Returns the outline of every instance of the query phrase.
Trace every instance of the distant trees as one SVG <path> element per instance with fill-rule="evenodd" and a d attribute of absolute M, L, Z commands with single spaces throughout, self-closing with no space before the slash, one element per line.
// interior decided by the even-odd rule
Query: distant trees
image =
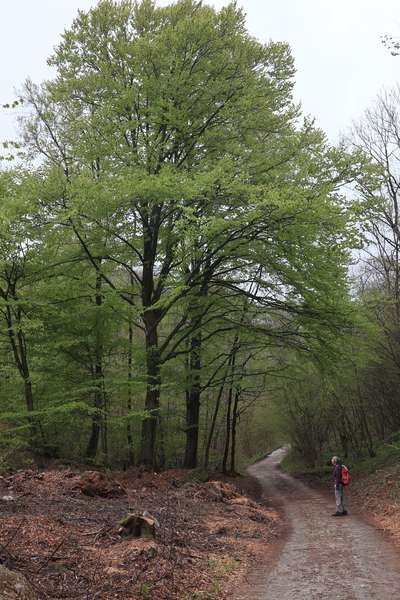
<path fill-rule="evenodd" d="M 30 444 L 34 447 L 39 441 L 38 421 L 35 417 L 35 411 L 37 407 L 32 379 L 32 358 L 31 353 L 37 331 L 41 326 L 34 300 L 30 292 L 30 283 L 36 279 L 35 272 L 41 239 L 37 237 L 30 221 L 30 208 L 24 197 L 29 188 L 29 177 L 23 173 L 3 172 L 0 176 L 0 199 L 2 207 L 2 217 L 0 228 L 0 324 L 3 348 L 8 349 L 8 354 L 20 378 L 28 418 L 30 434 Z"/>
<path fill-rule="evenodd" d="M 364 118 L 361 122 L 353 127 L 352 144 L 367 154 L 371 161 L 380 169 L 381 175 L 378 190 L 376 186 L 376 179 L 371 180 L 365 177 L 359 178 L 358 183 L 360 193 L 366 201 L 379 198 L 380 202 L 373 202 L 364 226 L 374 247 L 369 253 L 368 265 L 369 275 L 393 299 L 394 317 L 398 321 L 400 314 L 400 276 L 399 253 L 400 246 L 399 229 L 399 209 L 400 177 L 399 173 L 400 157 L 400 91 L 398 88 L 380 95 L 374 107 L 366 111 Z"/>
<path fill-rule="evenodd" d="M 369 425 L 375 436 L 384 437 L 400 426 L 398 418 L 399 402 L 396 390 L 399 382 L 400 350 L 400 237 L 399 222 L 400 178 L 399 174 L 400 158 L 400 93 L 398 87 L 381 94 L 373 107 L 366 112 L 363 120 L 354 127 L 352 139 L 353 145 L 362 150 L 379 172 L 379 185 L 371 184 L 367 177 L 361 177 L 358 182 L 358 189 L 367 206 L 373 206 L 372 210 L 367 208 L 364 226 L 369 244 L 360 277 L 359 290 L 360 297 L 367 305 L 372 319 L 379 332 L 378 345 L 375 350 L 376 355 L 367 370 L 368 382 L 367 387 L 361 382 L 357 388 L 360 399 L 365 405 L 365 411 L 373 415 Z"/>
<path fill-rule="evenodd" d="M 353 273 L 354 314 L 356 319 L 352 335 L 343 337 L 341 343 L 341 352 L 331 362 L 315 372 L 314 367 L 304 366 L 306 377 L 300 371 L 295 375 L 301 390 L 301 407 L 297 407 L 299 397 L 287 403 L 294 408 L 286 418 L 297 450 L 311 462 L 320 461 L 322 452 L 330 447 L 340 448 L 344 456 L 366 453 L 373 457 L 377 442 L 387 439 L 400 428 L 400 401 L 398 391 L 400 380 L 400 267 L 399 259 L 400 243 L 399 217 L 400 183 L 400 97 L 399 88 L 381 94 L 373 105 L 353 128 L 347 140 L 351 147 L 366 156 L 369 162 L 356 179 L 356 190 L 360 199 L 360 224 L 365 240 L 365 246 L 360 254 L 358 267 Z M 316 430 L 318 441 L 322 433 L 322 445 L 311 444 L 315 451 L 306 450 Z M 302 436 L 305 441 L 303 449 L 297 440 Z"/>

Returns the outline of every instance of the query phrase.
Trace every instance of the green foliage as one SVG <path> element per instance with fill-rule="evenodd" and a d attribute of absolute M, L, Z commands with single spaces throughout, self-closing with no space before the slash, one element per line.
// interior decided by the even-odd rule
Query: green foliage
<path fill-rule="evenodd" d="M 306 480 L 310 480 L 324 482 L 328 481 L 332 479 L 332 467 L 328 465 L 329 460 L 328 455 L 324 465 L 312 466 L 308 463 L 300 456 L 291 451 L 284 457 L 284 458 L 280 464 L 280 468 L 285 472 L 293 476 L 297 476 Z"/>
<path fill-rule="evenodd" d="M 146 599 L 150 599 L 152 596 L 152 591 L 153 585 L 151 584 L 144 583 L 140 585 L 139 592 L 140 598 Z"/>
<path fill-rule="evenodd" d="M 219 11 L 193 0 L 180 0 L 164 8 L 146 0 L 139 2 L 101 0 L 93 10 L 79 13 L 49 60 L 57 75 L 39 87 L 28 80 L 23 99 L 31 111 L 24 124 L 24 146 L 37 168 L 0 173 L 0 348 L 6 385 L 0 392 L 0 417 L 30 448 L 55 446 L 60 456 L 126 466 L 136 461 L 151 467 L 195 465 L 205 456 L 215 466 L 243 467 L 251 458 L 281 442 L 285 411 L 275 409 L 280 401 L 294 414 L 289 385 L 281 386 L 283 378 L 310 379 L 297 400 L 305 416 L 318 414 L 321 424 L 329 418 L 333 373 L 340 368 L 351 379 L 341 345 L 356 331 L 363 331 L 358 307 L 351 297 L 348 273 L 352 250 L 361 246 L 364 234 L 359 222 L 365 203 L 343 193 L 343 186 L 362 172 L 369 182 L 378 176 L 360 151 L 330 147 L 323 133 L 302 115 L 293 101 L 294 65 L 288 44 L 271 42 L 264 46 L 246 32 L 244 13 L 232 2 Z M 322 446 L 320 431 L 311 436 L 314 457 Z M 376 199 L 368 199 L 369 210 L 374 211 Z M 325 375 L 319 387 L 317 366 Z"/>
<path fill-rule="evenodd" d="M 375 456 L 372 457 L 365 454 L 361 456 L 345 459 L 346 464 L 351 471 L 351 475 L 356 481 L 358 477 L 364 477 L 370 475 L 381 475 L 384 482 L 385 475 L 390 476 L 392 472 L 397 472 L 398 470 L 400 455 L 400 448 L 396 445 L 400 438 L 400 434 L 397 432 L 390 437 L 387 442 L 377 442 Z M 310 481 L 325 483 L 332 479 L 332 468 L 330 464 L 330 459 L 333 453 L 333 449 L 331 452 L 326 451 L 324 458 L 324 464 L 319 466 L 310 466 L 301 456 L 297 455 L 291 451 L 285 457 L 279 467 L 285 472 L 291 475 Z"/>
<path fill-rule="evenodd" d="M 394 466 L 398 466 L 400 458 L 400 449 L 399 445 L 400 435 L 398 431 L 385 442 L 378 443 L 376 447 L 376 452 L 374 457 L 364 456 L 359 460 L 353 462 L 353 471 L 355 475 L 369 474 L 384 469 Z"/>

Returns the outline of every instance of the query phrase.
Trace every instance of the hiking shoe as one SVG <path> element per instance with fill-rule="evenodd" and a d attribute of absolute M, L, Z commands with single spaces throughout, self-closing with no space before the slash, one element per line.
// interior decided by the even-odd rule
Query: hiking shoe
<path fill-rule="evenodd" d="M 331 515 L 331 516 L 335 517 L 339 517 L 344 516 L 344 513 L 336 512 Z"/>
<path fill-rule="evenodd" d="M 346 510 L 344 510 L 342 514 L 344 516 L 348 515 L 348 511 Z"/>

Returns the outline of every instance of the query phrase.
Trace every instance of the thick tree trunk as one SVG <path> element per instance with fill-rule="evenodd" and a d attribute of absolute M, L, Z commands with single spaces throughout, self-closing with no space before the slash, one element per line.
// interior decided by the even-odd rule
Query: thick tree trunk
<path fill-rule="evenodd" d="M 148 310 L 144 314 L 146 343 L 147 390 L 146 388 L 145 409 L 148 415 L 143 419 L 141 442 L 140 464 L 149 469 L 154 469 L 156 461 L 156 448 L 157 426 L 159 418 L 160 381 L 160 359 L 158 345 L 158 333 L 157 329 L 159 316 L 158 311 Z"/>
<path fill-rule="evenodd" d="M 148 414 L 143 421 L 142 428 L 141 445 L 140 464 L 149 469 L 154 469 L 156 465 L 155 456 L 156 447 L 157 425 L 159 406 L 159 369 L 155 363 L 148 368 L 148 385 L 146 393 L 145 408 Z"/>
<path fill-rule="evenodd" d="M 162 288 L 161 280 L 159 279 L 157 289 L 155 291 L 154 278 L 154 272 L 157 249 L 158 234 L 160 225 L 160 206 L 153 206 L 149 214 L 144 220 L 143 262 L 142 283 L 142 293 L 143 317 L 145 336 L 147 383 L 145 405 L 147 416 L 143 419 L 141 437 L 140 464 L 149 469 L 154 469 L 156 465 L 156 454 L 157 426 L 160 417 L 159 413 L 161 374 L 161 359 L 158 344 L 158 328 L 161 316 L 161 310 L 152 307 L 159 300 Z"/>
<path fill-rule="evenodd" d="M 100 421 L 100 417 L 98 414 L 94 414 L 92 419 L 91 432 L 86 451 L 87 458 L 92 459 L 96 458 L 99 443 L 101 426 Z M 96 398 L 95 400 L 95 408 L 96 406 Z"/>

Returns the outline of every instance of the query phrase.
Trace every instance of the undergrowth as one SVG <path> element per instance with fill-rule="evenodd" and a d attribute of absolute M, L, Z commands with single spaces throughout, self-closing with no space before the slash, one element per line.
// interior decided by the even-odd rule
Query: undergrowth
<path fill-rule="evenodd" d="M 366 454 L 359 456 L 354 455 L 342 460 L 349 468 L 353 477 L 362 476 L 367 476 L 386 469 L 397 468 L 400 464 L 400 431 L 387 438 L 387 440 L 376 445 L 375 450 L 375 455 L 372 457 Z M 330 452 L 325 452 L 320 462 L 320 465 L 314 466 L 309 465 L 300 457 L 293 452 L 289 452 L 282 462 L 280 466 L 283 471 L 294 476 L 324 481 L 330 479 L 332 474 L 332 467 L 330 463 L 330 458 L 336 452 L 333 450 Z"/>

